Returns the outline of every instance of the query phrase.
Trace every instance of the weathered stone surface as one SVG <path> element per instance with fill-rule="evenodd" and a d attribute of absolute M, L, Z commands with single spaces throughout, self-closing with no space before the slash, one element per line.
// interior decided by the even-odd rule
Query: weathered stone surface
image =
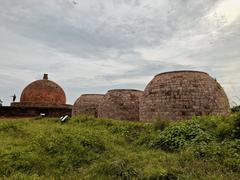
<path fill-rule="evenodd" d="M 123 89 L 117 89 L 115 90 L 110 90 L 104 97 L 102 101 L 99 106 L 98 113 L 98 117 L 101 118 L 109 118 L 123 120 L 138 121 L 139 119 L 139 98 L 142 94 L 142 91 L 137 90 Z"/>
<path fill-rule="evenodd" d="M 46 74 L 45 74 L 43 80 L 38 80 L 28 85 L 23 91 L 21 95 L 20 102 L 21 103 L 15 104 L 12 105 L 23 106 L 52 106 L 65 105 L 66 103 L 66 96 L 64 91 L 59 85 L 52 81 L 48 80 L 48 78 Z"/>
<path fill-rule="evenodd" d="M 84 94 L 79 97 L 74 104 L 72 111 L 72 116 L 83 115 L 98 117 L 98 107 L 104 96 L 105 95 L 99 94 Z"/>
<path fill-rule="evenodd" d="M 225 115 L 230 112 L 230 108 L 229 104 L 228 99 L 223 89 L 218 82 L 207 74 L 207 73 L 195 71 L 177 71 L 173 72 L 169 72 L 160 74 L 155 76 L 154 78 L 147 86 L 140 101 L 140 121 L 150 121 L 157 117 L 164 119 L 178 120 L 182 119 L 191 118 L 192 116 L 211 115 L 209 114 L 220 115 Z"/>

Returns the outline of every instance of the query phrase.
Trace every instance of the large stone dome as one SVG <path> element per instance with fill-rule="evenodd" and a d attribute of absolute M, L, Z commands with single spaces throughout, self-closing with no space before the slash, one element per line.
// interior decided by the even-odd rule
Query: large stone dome
<path fill-rule="evenodd" d="M 21 105 L 34 106 L 56 106 L 65 105 L 66 103 L 66 96 L 64 91 L 59 85 L 52 81 L 48 80 L 48 78 L 47 74 L 45 74 L 43 79 L 35 81 L 28 85 L 23 91 L 21 95 L 20 102 Z"/>
<path fill-rule="evenodd" d="M 223 89 L 218 82 L 207 74 L 207 73 L 195 71 L 174 71 L 160 74 L 155 76 L 153 80 L 148 84 L 144 92 L 140 102 L 140 121 L 150 121 L 158 117 L 162 119 L 167 119 L 176 120 L 190 118 L 193 116 L 210 115 L 210 114 L 217 115 L 225 115 L 230 112 L 230 108 L 229 104 L 228 99 Z"/>
<path fill-rule="evenodd" d="M 98 117 L 101 118 L 109 118 L 122 120 L 139 121 L 139 98 L 142 94 L 142 91 L 137 90 L 125 89 L 117 89 L 113 90 L 109 90 L 105 96 L 104 97 L 99 106 L 98 113 Z"/>
<path fill-rule="evenodd" d="M 85 115 L 91 116 L 98 117 L 98 107 L 104 96 L 103 94 L 83 94 L 77 99 L 73 106 L 72 112 L 72 116 Z"/>

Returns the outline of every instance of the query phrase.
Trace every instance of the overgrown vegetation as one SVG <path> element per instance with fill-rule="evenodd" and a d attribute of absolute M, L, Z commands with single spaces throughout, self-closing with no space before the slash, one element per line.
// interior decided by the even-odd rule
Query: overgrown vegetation
<path fill-rule="evenodd" d="M 48 119 L 36 120 L 32 119 L 12 120 L 0 120 L 0 177 L 14 179 L 101 179 L 105 180 L 110 179 L 147 179 L 165 179 L 240 179 L 240 114 L 233 114 L 228 117 L 199 117 L 187 121 L 173 122 L 163 121 L 159 119 L 151 124 L 102 119 L 98 119 L 91 117 L 79 117 L 73 118 L 63 125 L 55 119 Z"/>
<path fill-rule="evenodd" d="M 239 113 L 240 111 L 240 105 L 232 107 L 231 111 L 234 113 Z"/>

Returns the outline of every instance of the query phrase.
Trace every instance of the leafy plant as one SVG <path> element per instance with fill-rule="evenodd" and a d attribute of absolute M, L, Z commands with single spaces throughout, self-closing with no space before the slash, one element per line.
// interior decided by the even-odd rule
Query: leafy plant
<path fill-rule="evenodd" d="M 175 151 L 180 149 L 189 144 L 194 143 L 208 142 L 212 140 L 212 137 L 201 129 L 199 124 L 198 123 L 194 121 L 189 121 L 191 122 L 183 122 L 174 124 L 170 126 L 163 131 L 158 134 L 153 140 L 150 145 L 151 147 L 164 150 L 167 151 Z"/>

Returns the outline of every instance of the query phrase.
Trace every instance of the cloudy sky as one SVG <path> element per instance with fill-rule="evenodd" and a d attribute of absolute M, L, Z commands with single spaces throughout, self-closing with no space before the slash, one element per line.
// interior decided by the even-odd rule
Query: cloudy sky
<path fill-rule="evenodd" d="M 41 78 L 43 73 L 48 73 L 50 79 L 55 81 L 63 87 L 67 95 L 68 103 L 72 103 L 81 93 L 105 93 L 108 89 L 117 88 L 131 88 L 144 89 L 147 83 L 152 79 L 154 75 L 162 72 L 176 70 L 199 70 L 206 71 L 220 82 L 228 94 L 231 104 L 239 103 L 240 93 L 240 0 L 40 0 L 0 0 L 0 99 L 4 100 L 4 105 L 9 105 L 11 95 L 16 93 L 19 99 L 22 90 L 28 83 Z"/>

